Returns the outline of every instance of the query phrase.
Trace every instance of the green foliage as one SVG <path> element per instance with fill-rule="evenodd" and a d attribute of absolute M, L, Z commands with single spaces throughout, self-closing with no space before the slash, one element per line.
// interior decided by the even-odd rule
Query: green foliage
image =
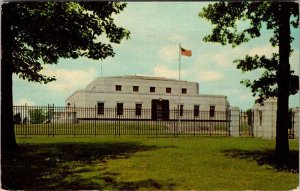
<path fill-rule="evenodd" d="M 241 83 L 250 88 L 253 95 L 254 96 L 258 95 L 256 102 L 261 103 L 269 97 L 277 97 L 278 93 L 277 82 L 278 82 L 278 78 L 276 74 L 278 70 L 279 64 L 278 58 L 278 54 L 273 54 L 272 58 L 267 58 L 264 56 L 259 57 L 258 55 L 253 56 L 253 57 L 246 55 L 245 59 L 238 59 L 233 62 L 237 64 L 237 68 L 242 70 L 243 72 L 252 71 L 257 69 L 264 68 L 265 70 L 260 78 L 256 80 L 251 81 L 247 79 L 241 81 Z M 294 75 L 294 71 L 291 70 L 290 73 L 289 94 L 293 95 L 297 93 L 299 89 L 299 76 Z"/>
<path fill-rule="evenodd" d="M 205 36 L 203 40 L 206 42 L 216 42 L 225 45 L 230 44 L 235 47 L 245 42 L 248 42 L 251 38 L 255 38 L 261 36 L 260 29 L 265 25 L 268 30 L 273 30 L 274 35 L 270 39 L 271 46 L 279 46 L 279 11 L 280 3 L 276 2 L 254 2 L 248 1 L 246 2 L 225 2 L 210 4 L 202 10 L 199 15 L 200 17 L 208 19 L 214 26 L 211 35 Z M 268 97 L 278 97 L 278 85 L 279 57 L 278 53 L 274 53 L 270 59 L 265 56 L 258 57 L 258 55 L 252 56 L 246 55 L 245 59 L 238 59 L 233 62 L 237 64 L 237 68 L 242 70 L 244 72 L 252 71 L 258 69 L 265 69 L 262 75 L 259 79 L 251 81 L 247 79 L 241 81 L 245 86 L 250 88 L 253 96 L 258 96 L 256 101 L 261 103 Z M 288 2 L 290 13 L 290 25 L 297 29 L 299 23 L 299 4 L 292 2 Z M 290 71 L 290 75 L 288 91 L 291 96 L 297 93 L 299 89 L 299 77 L 294 75 L 294 71 Z M 237 23 L 241 21 L 249 25 L 241 27 Z M 293 39 L 291 36 L 291 42 Z"/>
<path fill-rule="evenodd" d="M 93 59 L 104 59 L 115 54 L 110 43 L 115 43 L 120 43 L 123 38 L 129 39 L 129 31 L 121 27 L 116 26 L 114 23 L 113 15 L 120 13 L 125 8 L 126 4 L 117 2 L 82 2 L 10 2 L 3 5 L 3 13 L 2 18 L 8 20 L 9 26 L 2 26 L 9 28 L 11 36 L 5 37 L 11 40 L 12 43 L 10 47 L 3 47 L 8 49 L 11 48 L 12 57 L 13 73 L 17 74 L 20 78 L 26 79 L 30 81 L 47 83 L 56 79 L 53 77 L 49 77 L 39 73 L 43 68 L 42 64 L 57 64 L 60 58 L 72 58 L 85 57 Z M 106 37 L 109 43 L 104 43 L 99 41 L 100 36 Z"/>
<path fill-rule="evenodd" d="M 21 118 L 21 114 L 20 113 L 16 113 L 14 116 L 13 120 L 14 122 L 14 124 L 21 124 L 22 119 Z"/>
<path fill-rule="evenodd" d="M 23 124 L 27 124 L 28 122 L 28 118 L 26 116 L 23 120 Z"/>
<path fill-rule="evenodd" d="M 45 112 L 41 109 L 33 109 L 29 111 L 30 121 L 30 123 L 35 124 L 40 124 L 44 123 L 47 118 L 47 116 Z"/>
<path fill-rule="evenodd" d="M 270 40 L 273 46 L 278 46 L 279 12 L 278 10 L 279 4 L 278 2 L 240 1 L 238 2 L 222 2 L 218 3 L 210 4 L 202 10 L 199 14 L 200 17 L 208 19 L 215 26 L 213 30 L 211 35 L 204 37 L 204 41 L 209 42 L 215 42 L 220 43 L 223 45 L 231 44 L 234 47 L 248 41 L 252 38 L 258 37 L 261 35 L 260 30 L 265 23 L 266 28 L 274 31 L 274 36 Z M 293 2 L 289 2 L 290 6 L 290 15 L 293 16 L 291 21 L 291 25 L 296 28 L 298 27 L 299 23 L 299 8 L 298 4 Z M 243 21 L 249 23 L 249 26 L 243 30 L 239 29 L 238 21 Z"/>

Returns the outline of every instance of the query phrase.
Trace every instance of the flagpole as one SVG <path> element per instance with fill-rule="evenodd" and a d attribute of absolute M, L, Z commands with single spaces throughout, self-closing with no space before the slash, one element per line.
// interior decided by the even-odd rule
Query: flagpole
<path fill-rule="evenodd" d="M 179 75 L 178 73 L 179 77 L 179 85 L 178 100 L 178 123 L 179 131 L 181 131 L 181 121 L 180 117 L 181 118 L 180 114 L 181 108 L 181 43 L 179 43 Z"/>

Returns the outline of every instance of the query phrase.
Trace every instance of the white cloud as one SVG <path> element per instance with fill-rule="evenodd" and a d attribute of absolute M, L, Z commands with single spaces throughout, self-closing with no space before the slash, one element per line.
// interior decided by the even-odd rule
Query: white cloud
<path fill-rule="evenodd" d="M 253 98 L 252 94 L 249 92 L 245 93 L 240 94 L 240 96 L 239 96 L 242 101 L 247 101 Z"/>
<path fill-rule="evenodd" d="M 271 53 L 278 53 L 278 49 L 273 47 L 269 45 L 265 45 L 267 46 L 253 48 L 250 50 L 248 54 L 251 56 L 253 56 L 257 54 L 259 56 L 266 55 L 264 56 L 269 57 L 273 54 Z"/>
<path fill-rule="evenodd" d="M 26 105 L 31 106 L 35 105 L 33 104 L 35 103 L 31 100 L 27 98 L 22 98 L 18 100 L 13 104 L 17 106 L 22 106 L 26 104 Z"/>
<path fill-rule="evenodd" d="M 48 76 L 54 76 L 58 79 L 57 80 L 48 84 L 47 83 L 47 87 L 55 91 L 57 91 L 61 93 L 64 92 L 64 93 L 76 90 L 84 87 L 90 82 L 96 78 L 96 71 L 91 68 L 87 70 L 76 70 L 64 69 L 45 69 L 43 73 L 44 74 Z"/>
<path fill-rule="evenodd" d="M 182 35 L 171 35 L 167 38 L 172 42 L 182 42 L 186 40 L 186 37 Z"/>
<path fill-rule="evenodd" d="M 213 55 L 212 58 L 212 62 L 213 60 L 216 64 L 217 65 L 221 67 L 226 67 L 224 68 L 231 67 L 232 65 L 233 59 L 227 54 L 221 53 L 217 53 Z"/>
<path fill-rule="evenodd" d="M 178 62 L 179 52 L 179 50 L 177 46 L 165 46 L 161 48 L 160 47 L 159 52 L 160 56 L 162 60 L 162 61 L 167 62 Z"/>
<path fill-rule="evenodd" d="M 204 72 L 200 72 L 198 78 L 201 81 L 207 82 L 210 81 L 217 81 L 223 79 L 225 77 L 224 74 L 220 73 L 221 72 L 211 71 L 202 71 Z"/>
<path fill-rule="evenodd" d="M 237 58 L 233 58 L 232 55 L 225 51 L 221 52 L 219 52 L 207 53 L 202 55 L 197 58 L 197 64 L 200 68 L 199 69 L 207 68 L 211 68 L 213 66 L 219 68 L 227 68 L 234 67 L 233 61 Z"/>
<path fill-rule="evenodd" d="M 176 69 L 170 69 L 164 66 L 159 66 L 159 65 L 154 67 L 154 76 L 161 77 L 171 78 L 174 79 L 178 79 L 178 70 Z M 186 76 L 186 72 L 187 71 L 183 70 L 181 72 L 181 77 L 185 77 Z"/>

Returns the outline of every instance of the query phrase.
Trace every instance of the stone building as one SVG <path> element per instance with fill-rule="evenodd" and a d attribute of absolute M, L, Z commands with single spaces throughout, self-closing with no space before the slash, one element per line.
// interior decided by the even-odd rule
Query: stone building
<path fill-rule="evenodd" d="M 274 138 L 276 137 L 276 129 L 277 107 L 277 99 L 275 98 L 269 98 L 262 104 L 255 104 L 253 108 L 253 131 L 255 137 Z M 289 125 L 289 137 L 292 138 L 298 138 L 299 136 L 299 109 L 298 107 L 296 108 L 292 108 L 290 111 L 290 121 L 288 121 Z"/>
<path fill-rule="evenodd" d="M 75 91 L 71 96 L 66 99 L 66 105 L 70 107 L 94 107 L 98 109 L 98 117 L 104 114 L 104 108 L 115 108 L 119 111 L 118 114 L 122 113 L 123 109 L 128 108 L 140 111 L 143 109 L 151 109 L 152 111 L 151 116 L 142 116 L 148 118 L 150 117 L 155 120 L 168 120 L 170 116 L 169 110 L 177 109 L 180 101 L 180 111 L 189 110 L 194 111 L 194 115 L 199 115 L 199 111 L 208 111 L 210 117 L 214 117 L 216 111 L 226 111 L 227 107 L 227 97 L 222 95 L 209 95 L 199 94 L 199 84 L 195 82 L 181 81 L 159 77 L 137 76 L 118 76 L 116 77 L 100 77 L 94 80 L 83 89 Z M 182 115 L 182 119 L 186 116 Z"/>
<path fill-rule="evenodd" d="M 277 99 L 275 98 L 269 98 L 262 104 L 255 104 L 252 110 L 253 110 L 253 132 L 255 137 L 260 137 L 271 138 L 276 137 L 276 125 Z"/>

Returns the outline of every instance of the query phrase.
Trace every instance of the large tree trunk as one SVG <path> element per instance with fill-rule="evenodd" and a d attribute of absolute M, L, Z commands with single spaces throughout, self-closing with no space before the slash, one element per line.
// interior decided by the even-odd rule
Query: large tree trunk
<path fill-rule="evenodd" d="M 2 151 L 13 150 L 17 148 L 14 130 L 13 117 L 13 107 L 12 76 L 13 71 L 12 66 L 12 41 L 13 41 L 11 32 L 10 27 L 10 19 L 9 15 L 10 8 L 9 4 L 5 4 L 2 6 L 2 10 L 1 43 L 1 52 L 2 56 L 1 65 L 1 147 Z"/>
<path fill-rule="evenodd" d="M 277 75 L 278 79 L 278 95 L 277 110 L 276 133 L 276 156 L 281 159 L 287 158 L 289 154 L 288 130 L 289 118 L 289 112 L 288 114 L 289 106 L 289 89 L 290 67 L 289 63 L 290 43 L 290 14 L 289 3 L 283 3 L 285 2 L 279 4 L 279 67 Z"/>

